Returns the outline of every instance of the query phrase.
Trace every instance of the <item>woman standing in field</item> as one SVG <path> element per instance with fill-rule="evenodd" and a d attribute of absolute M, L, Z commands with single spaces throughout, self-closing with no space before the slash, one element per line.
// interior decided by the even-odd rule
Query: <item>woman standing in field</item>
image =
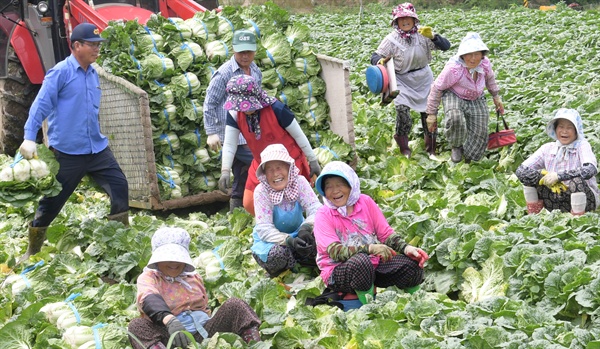
<path fill-rule="evenodd" d="M 419 20 L 414 6 L 408 2 L 399 5 L 393 9 L 391 26 L 395 29 L 385 37 L 371 57 L 371 64 L 384 64 L 392 56 L 394 60 L 395 77 L 399 92 L 394 101 L 396 112 L 396 121 L 394 138 L 404 156 L 410 157 L 411 151 L 408 145 L 408 136 L 412 128 L 413 123 L 410 113 L 411 108 L 420 112 L 425 136 L 426 151 L 430 154 L 435 154 L 436 146 L 436 132 L 428 130 L 425 123 L 427 116 L 425 112 L 427 98 L 433 79 L 433 74 L 429 65 L 432 59 L 431 51 L 436 49 L 444 51 L 448 50 L 451 45 L 449 41 L 438 34 L 433 33 L 431 27 L 425 26 L 418 28 Z"/>
<path fill-rule="evenodd" d="M 446 118 L 446 137 L 452 148 L 451 160 L 456 163 L 462 161 L 464 152 L 465 162 L 476 161 L 480 160 L 487 147 L 489 113 L 484 93 L 484 88 L 488 89 L 493 98 L 494 105 L 500 113 L 504 115 L 504 108 L 500 98 L 499 92 L 491 62 L 486 56 L 489 50 L 478 33 L 470 32 L 463 38 L 458 49 L 458 53 L 447 62 L 443 70 L 432 85 L 427 104 L 427 126 L 430 132 L 434 132 L 437 128 L 437 115 L 440 101 L 443 105 Z"/>

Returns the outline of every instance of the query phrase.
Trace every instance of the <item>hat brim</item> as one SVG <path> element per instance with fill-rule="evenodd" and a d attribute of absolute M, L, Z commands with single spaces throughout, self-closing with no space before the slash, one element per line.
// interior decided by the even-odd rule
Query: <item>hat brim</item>
<path fill-rule="evenodd" d="M 281 161 L 287 163 L 290 167 L 295 164 L 295 160 L 293 158 L 289 157 L 289 159 L 268 159 L 260 163 L 261 164 L 257 167 L 256 174 L 257 178 L 262 175 L 264 174 L 264 167 L 266 163 L 273 161 Z"/>
<path fill-rule="evenodd" d="M 252 51 L 256 51 L 257 49 L 257 45 L 255 44 L 235 44 L 237 45 L 233 45 L 233 50 L 236 52 Z"/>
<path fill-rule="evenodd" d="M 350 182 L 349 180 L 343 172 L 338 170 L 333 170 L 335 171 L 330 171 L 323 173 L 320 174 L 315 183 L 315 186 L 317 190 L 321 196 L 325 197 L 324 188 L 323 190 L 324 179 L 328 177 L 335 176 L 337 176 L 343 178 L 350 186 Z"/>
<path fill-rule="evenodd" d="M 195 269 L 191 258 L 187 249 L 179 244 L 165 244 L 155 249 L 152 253 L 152 255 L 148 263 L 147 267 L 151 269 L 158 269 L 157 263 L 162 262 L 177 262 L 186 264 L 183 272 L 193 272 Z"/>
<path fill-rule="evenodd" d="M 98 38 L 92 38 L 86 39 L 82 39 L 80 40 L 91 42 L 103 42 L 108 40 L 100 37 Z"/>

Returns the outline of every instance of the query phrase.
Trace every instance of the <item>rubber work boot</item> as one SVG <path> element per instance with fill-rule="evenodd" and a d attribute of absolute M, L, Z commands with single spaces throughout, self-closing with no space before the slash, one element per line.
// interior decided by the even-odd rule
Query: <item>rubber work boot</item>
<path fill-rule="evenodd" d="M 404 291 L 410 294 L 414 294 L 416 292 L 420 289 L 420 285 L 415 285 L 417 286 L 409 287 L 405 288 Z"/>
<path fill-rule="evenodd" d="M 127 227 L 129 226 L 129 216 L 128 211 L 124 211 L 116 214 L 110 215 L 107 216 L 108 220 L 110 220 L 120 222 Z"/>
<path fill-rule="evenodd" d="M 421 118 L 421 121 L 424 133 L 425 147 L 426 152 L 430 155 L 435 155 L 437 143 L 436 140 L 437 134 L 437 130 L 433 132 L 428 131 L 427 120 L 426 122 L 427 117 L 427 113 L 422 113 L 420 114 Z"/>
<path fill-rule="evenodd" d="M 437 142 L 436 141 L 436 135 L 435 133 L 431 134 L 425 134 L 424 138 L 425 140 L 425 146 L 426 152 L 430 155 L 435 155 L 436 151 Z"/>
<path fill-rule="evenodd" d="M 411 154 L 411 151 L 408 145 L 408 136 L 402 136 L 395 134 L 393 135 L 394 139 L 398 145 L 402 154 L 408 158 L 410 158 Z"/>
<path fill-rule="evenodd" d="M 257 326 L 253 326 L 243 331 L 242 330 L 241 336 L 243 340 L 247 343 L 250 343 L 251 341 L 260 342 L 262 341 L 259 330 Z"/>
<path fill-rule="evenodd" d="M 367 304 L 373 299 L 374 295 L 374 285 L 372 285 L 369 290 L 365 291 L 355 290 L 356 293 L 358 298 L 363 305 L 366 304 Z M 370 298 L 367 297 L 367 294 L 370 295 Z"/>
<path fill-rule="evenodd" d="M 228 212 L 233 212 L 236 208 L 241 207 L 243 207 L 243 199 L 239 198 L 230 198 L 229 202 L 230 204 L 230 211 Z"/>
<path fill-rule="evenodd" d="M 462 161 L 462 154 L 463 152 L 462 147 L 453 147 L 451 151 L 451 159 L 454 163 L 458 163 Z"/>
<path fill-rule="evenodd" d="M 28 237 L 29 241 L 28 248 L 25 254 L 19 259 L 18 264 L 19 264 L 29 259 L 29 257 L 39 252 L 43 244 L 46 239 L 46 235 L 47 227 L 33 227 L 30 223 L 28 230 Z"/>

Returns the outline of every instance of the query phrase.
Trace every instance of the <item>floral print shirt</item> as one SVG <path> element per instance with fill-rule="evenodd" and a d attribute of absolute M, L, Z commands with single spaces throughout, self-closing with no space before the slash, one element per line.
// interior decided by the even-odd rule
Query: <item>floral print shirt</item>
<path fill-rule="evenodd" d="M 256 224 L 255 229 L 261 241 L 270 242 L 278 244 L 283 244 L 289 235 L 278 230 L 273 223 L 273 210 L 274 206 L 269 196 L 269 193 L 264 184 L 260 183 L 256 188 L 254 194 L 255 214 Z M 312 188 L 304 176 L 297 176 L 298 188 L 298 200 L 306 215 L 305 223 L 313 223 L 318 208 L 322 206 Z M 296 202 L 291 202 L 284 197 L 282 201 L 278 205 L 282 210 L 289 211 L 294 209 Z"/>
<path fill-rule="evenodd" d="M 194 311 L 199 310 L 203 311 L 210 315 L 210 310 L 207 306 L 208 302 L 206 291 L 203 282 L 202 277 L 196 272 L 188 273 L 184 273 L 180 276 L 190 287 L 189 289 L 183 284 L 166 276 L 159 271 L 154 269 L 145 268 L 143 273 L 137 278 L 137 305 L 140 312 L 143 316 L 148 317 L 142 310 L 142 305 L 144 300 L 148 295 L 157 294 L 161 296 L 167 304 L 173 315 L 176 316 L 182 312 L 188 310 Z"/>

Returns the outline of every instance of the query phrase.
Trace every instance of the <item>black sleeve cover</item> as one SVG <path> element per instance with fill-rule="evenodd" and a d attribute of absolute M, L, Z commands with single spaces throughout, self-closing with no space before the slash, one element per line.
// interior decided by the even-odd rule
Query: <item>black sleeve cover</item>
<path fill-rule="evenodd" d="M 142 310 L 145 314 L 149 316 L 152 322 L 163 325 L 163 320 L 167 315 L 172 314 L 170 309 L 164 300 L 163 297 L 158 294 L 153 294 L 146 296 L 142 304 Z"/>
<path fill-rule="evenodd" d="M 451 43 L 445 38 L 438 34 L 435 34 L 433 40 L 432 40 L 434 44 L 439 50 L 444 51 L 448 50 L 451 46 Z"/>
<path fill-rule="evenodd" d="M 381 58 L 384 58 L 376 53 L 373 53 L 371 57 L 371 64 L 373 65 L 377 65 L 377 64 Z"/>

